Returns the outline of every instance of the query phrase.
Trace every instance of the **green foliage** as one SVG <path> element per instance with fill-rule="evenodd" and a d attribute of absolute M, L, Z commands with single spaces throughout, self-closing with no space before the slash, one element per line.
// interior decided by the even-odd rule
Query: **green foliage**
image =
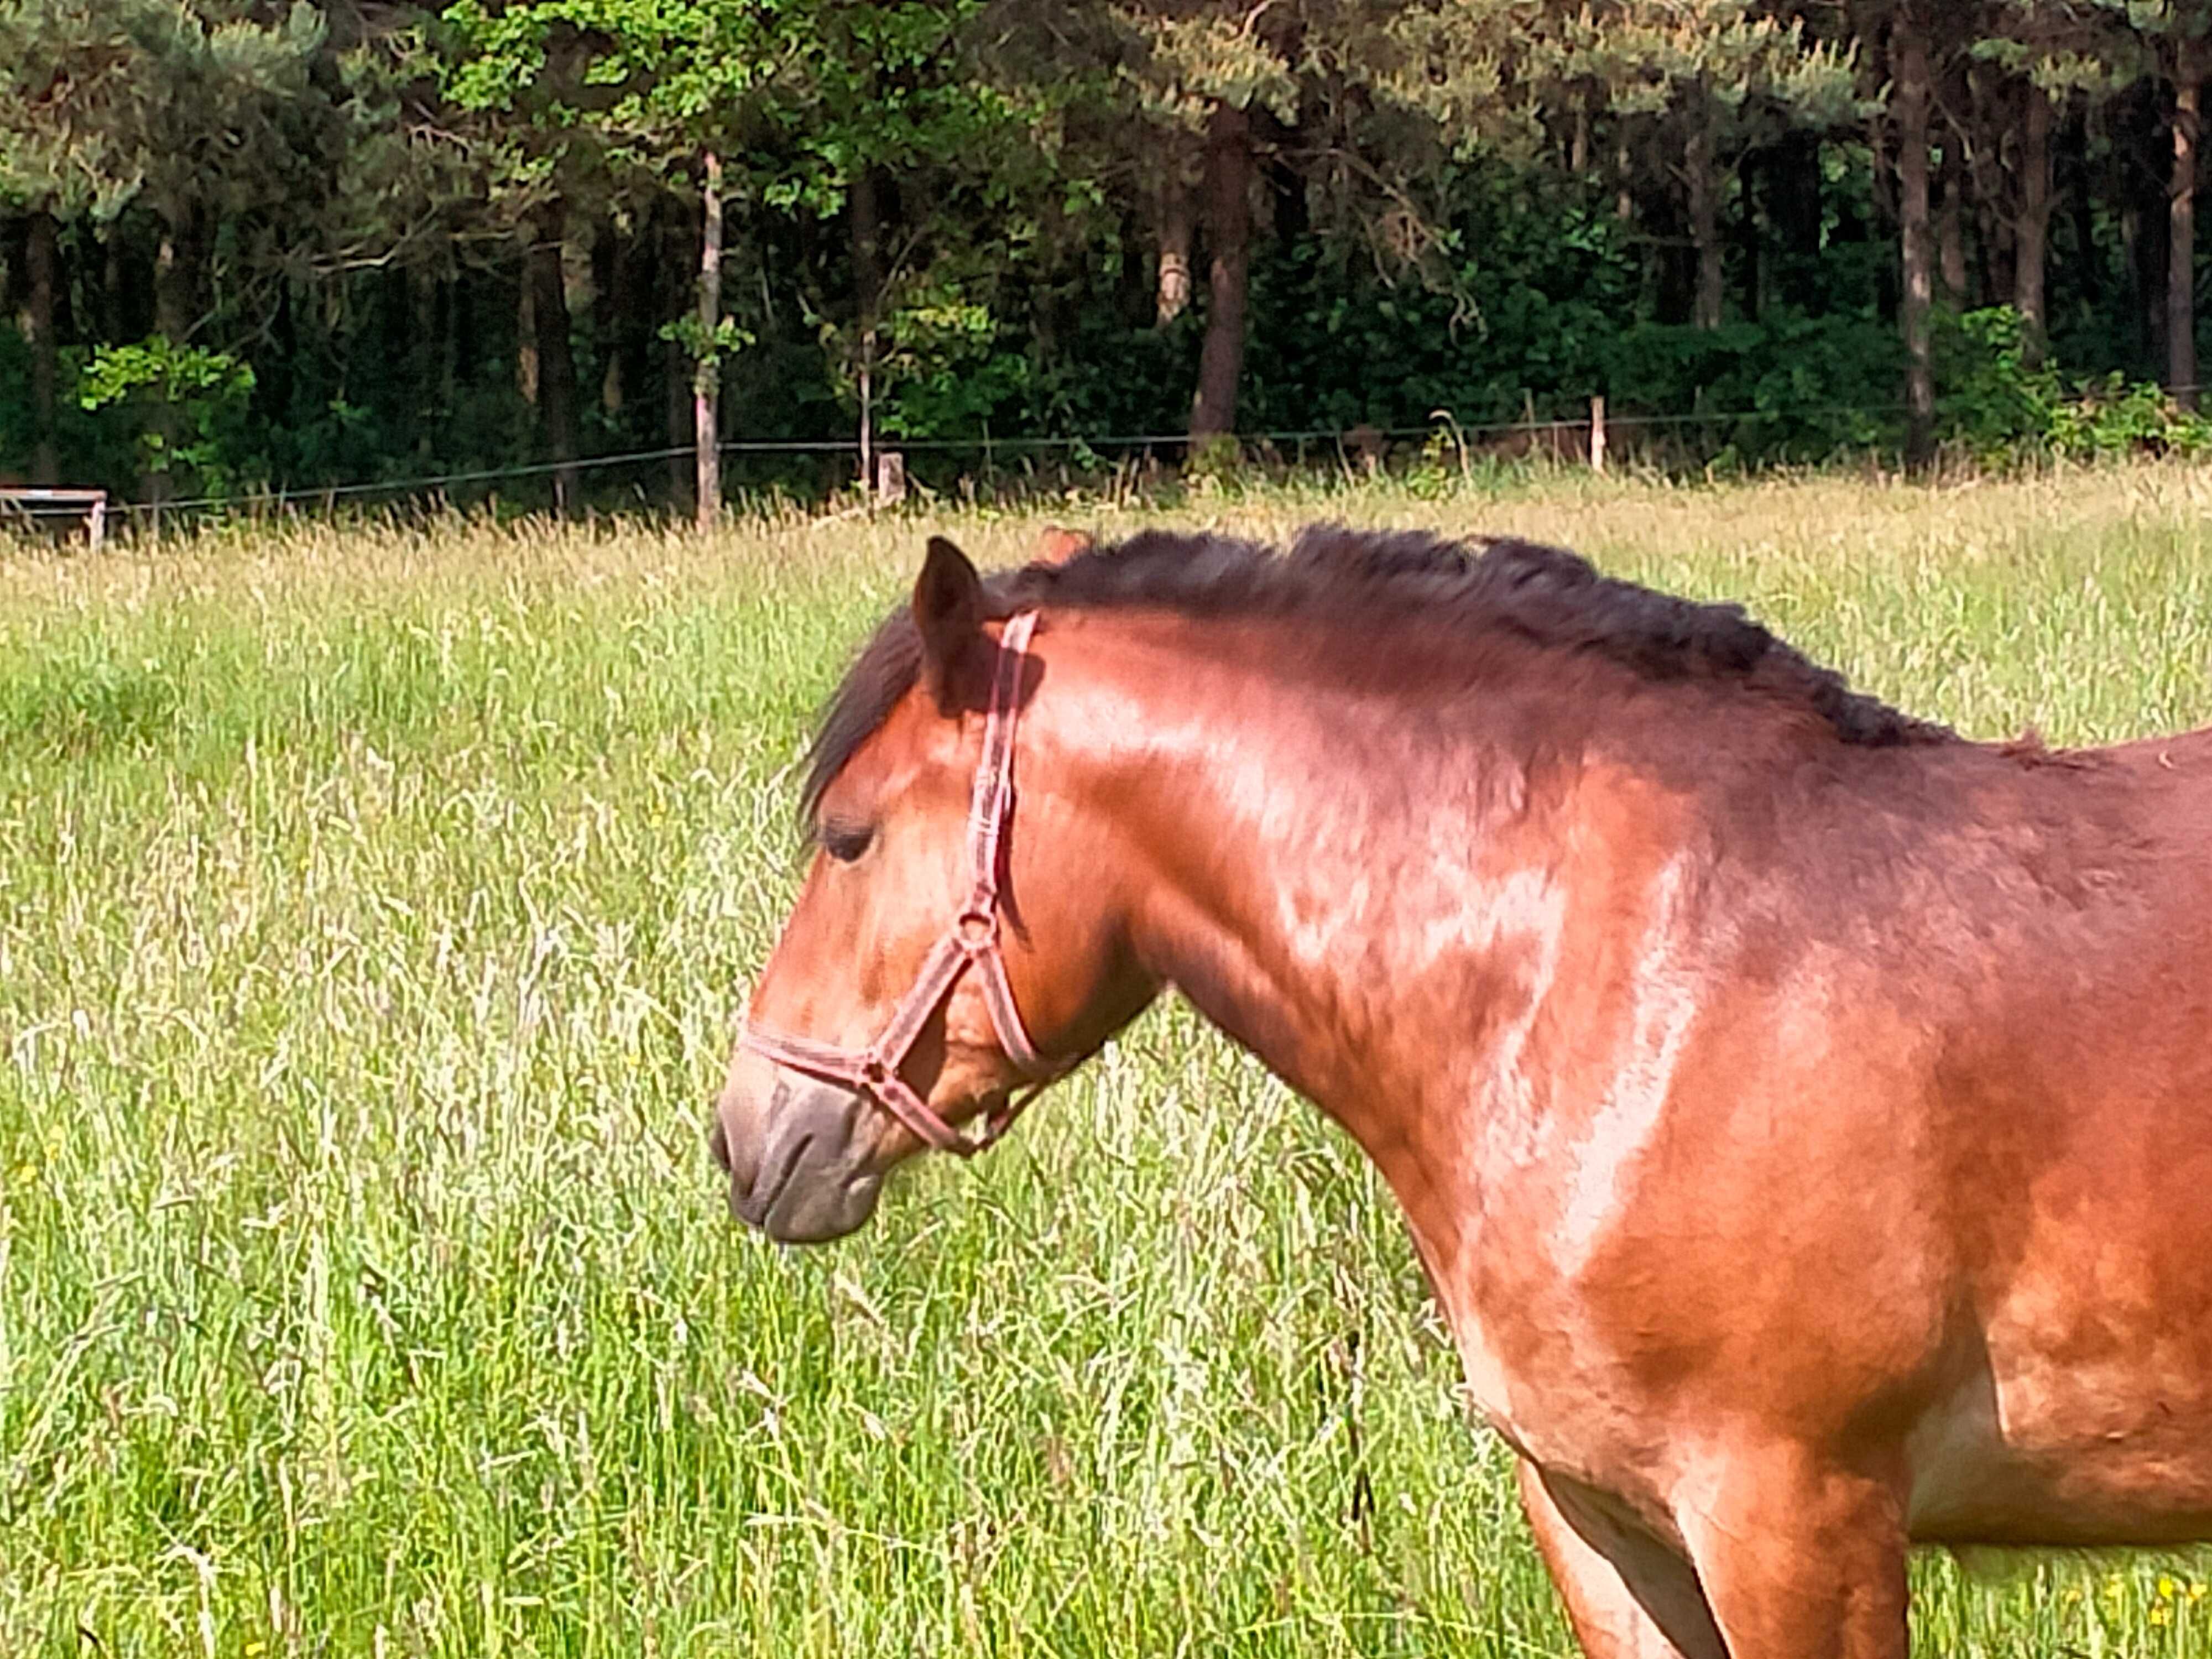
<path fill-rule="evenodd" d="M 2110 459 L 2142 453 L 2200 457 L 2212 453 L 2212 422 L 2199 413 L 2181 409 L 2169 394 L 2154 383 L 2128 380 L 2116 372 L 2099 380 L 2081 382 L 2074 396 L 2057 405 L 2051 416 L 2050 442 L 2053 453 L 2075 459 Z"/>
<path fill-rule="evenodd" d="M 709 368 L 718 368 L 756 343 L 757 337 L 732 318 L 724 316 L 711 331 L 705 328 L 696 313 L 687 312 L 661 326 L 658 332 L 659 338 L 678 344 L 690 361 Z"/>
<path fill-rule="evenodd" d="M 810 9 L 772 0 L 522 0 L 519 4 L 456 0 L 439 13 L 434 37 L 443 91 L 459 110 L 518 118 L 486 130 L 509 151 L 507 164 L 523 172 L 580 145 L 600 145 L 609 158 L 656 172 L 686 163 L 699 144 L 725 139 L 750 112 L 750 96 L 808 49 Z"/>
<path fill-rule="evenodd" d="M 325 105 L 309 73 L 326 46 L 325 17 L 306 0 L 267 8 L 232 0 L 7 0 L 0 5 L 0 203 L 15 200 L 110 219 L 139 198 L 173 217 L 189 204 L 243 213 L 307 185 L 299 166 Z"/>
<path fill-rule="evenodd" d="M 1217 433 L 1194 443 L 1184 463 L 1183 477 L 1200 485 L 1217 487 L 1237 483 L 1245 471 L 1245 458 L 1241 442 L 1232 434 Z"/>
<path fill-rule="evenodd" d="M 1942 435 L 1986 465 L 2046 458 L 2086 460 L 2145 453 L 2193 455 L 2212 451 L 2212 421 L 2181 408 L 2162 388 L 2114 373 L 2095 379 L 2069 378 L 2055 367 L 2033 362 L 2022 319 L 2008 307 L 1942 317 L 1936 337 Z"/>
<path fill-rule="evenodd" d="M 1463 435 L 1447 417 L 1423 441 L 1417 461 L 1400 475 L 1399 483 L 1415 499 L 1425 501 L 1442 500 L 1463 484 L 1471 476 Z"/>
<path fill-rule="evenodd" d="M 100 348 L 80 371 L 78 404 L 87 412 L 116 408 L 132 422 L 143 471 L 159 475 L 187 469 L 199 489 L 217 498 L 238 492 L 252 482 L 244 474 L 244 415 L 256 379 L 251 367 L 226 354 L 174 343 L 158 334 L 136 344 Z"/>
<path fill-rule="evenodd" d="M 32 412 L 27 397 L 0 396 L 0 469 L 6 468 L 5 458 L 28 453 L 33 443 Z M 27 387 L 30 377 L 31 353 L 27 344 L 15 329 L 0 324 L 0 388 Z"/>
<path fill-rule="evenodd" d="M 523 304 L 524 250 L 559 240 L 577 374 L 574 434 L 587 455 L 680 443 L 695 365 L 721 376 L 730 440 L 851 440 L 864 371 L 878 428 L 951 472 L 975 460 L 963 443 L 1182 431 L 1206 325 L 1203 136 L 1218 106 L 1247 110 L 1260 137 L 1240 425 L 1247 431 L 1421 430 L 1445 410 L 1479 453 L 1524 418 L 1576 420 L 1603 392 L 1625 447 L 1669 465 L 1796 464 L 1896 441 L 1900 386 L 1894 209 L 1869 143 L 1882 10 L 1668 0 L 1220 6 L 1109 0 L 1037 9 L 962 0 L 455 0 L 378 8 L 271 0 L 0 0 L 0 475 L 23 473 L 48 424 L 29 404 L 34 371 L 58 365 L 51 433 L 68 477 L 127 490 L 149 474 L 198 472 L 217 494 L 264 476 L 289 489 L 543 463 L 554 445 Z M 1978 242 L 2016 210 L 2019 98 L 2030 81 L 2053 98 L 2063 210 L 2051 228 L 2051 380 L 1966 324 L 1944 345 L 1944 410 L 1955 450 L 1989 456 L 2193 449 L 2197 429 L 2147 390 L 2162 272 L 2137 185 L 2166 164 L 2162 86 L 2200 61 L 2204 9 L 2155 0 L 1992 0 L 1951 12 L 1942 48 L 1973 93 L 1951 115 L 1978 158 L 1966 227 L 1974 304 L 2002 298 L 2003 251 Z M 156 334 L 252 369 L 250 386 L 160 386 L 150 371 L 97 410 L 71 396 L 76 373 L 123 374 L 131 343 Z M 61 223 L 54 356 L 29 351 L 21 215 L 37 209 Z M 1177 206 L 1197 209 L 1195 303 L 1162 326 L 1152 283 L 1162 230 Z M 700 198 L 710 150 L 724 169 L 723 315 L 696 321 Z M 820 487 L 847 465 L 786 455 L 731 464 L 739 486 Z M 666 501 L 665 468 L 586 475 L 604 501 Z"/>
<path fill-rule="evenodd" d="M 1814 461 L 1881 442 L 1897 428 L 1896 387 L 1904 355 L 1893 331 L 1870 316 L 1812 316 L 1779 310 L 1758 322 L 1733 322 L 1714 330 L 1650 325 L 1620 332 L 1607 350 L 1611 409 L 1632 422 L 1638 416 L 1656 418 L 1674 448 L 1728 464 Z"/>
<path fill-rule="evenodd" d="M 887 436 L 924 438 L 985 432 L 993 414 L 1025 401 L 1033 380 L 1033 363 L 1018 339 L 1012 339 L 988 307 L 947 294 L 936 297 L 918 295 L 885 318 L 875 371 L 884 401 L 880 426 Z"/>
<path fill-rule="evenodd" d="M 2026 348 L 2026 331 L 2019 314 L 2007 307 L 1962 313 L 1938 313 L 1935 341 L 1942 437 L 1985 457 L 2000 457 L 2014 449 L 2047 443 L 2065 392 L 2056 368 L 2034 366 Z"/>
<path fill-rule="evenodd" d="M 80 374 L 80 403 L 86 410 L 97 410 L 138 394 L 173 408 L 204 400 L 219 404 L 250 392 L 255 380 L 251 368 L 224 354 L 177 345 L 156 335 L 138 344 L 100 348 Z"/>

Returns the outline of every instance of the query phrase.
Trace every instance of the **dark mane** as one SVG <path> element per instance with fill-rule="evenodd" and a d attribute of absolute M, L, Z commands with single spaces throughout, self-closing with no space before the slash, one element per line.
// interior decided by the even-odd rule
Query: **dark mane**
<path fill-rule="evenodd" d="M 1540 647 L 1599 653 L 1654 681 L 1733 681 L 1771 698 L 1795 702 L 1826 722 L 1842 744 L 1875 747 L 1946 741 L 1954 734 L 1850 690 L 1841 674 L 1815 664 L 1731 605 L 1692 602 L 1604 575 L 1576 553 L 1516 539 L 1454 541 L 1422 532 L 1372 532 L 1321 526 L 1304 531 L 1285 555 L 1247 540 L 1154 530 L 1082 553 L 1060 565 L 1035 564 L 984 578 L 991 616 L 1003 617 L 1030 607 L 1167 608 L 1191 615 L 1295 615 L 1323 628 L 1423 623 L 1479 632 L 1506 630 Z M 809 753 L 802 808 L 810 821 L 823 793 L 916 680 L 921 647 L 909 612 L 902 605 L 878 629 L 827 705 Z"/>

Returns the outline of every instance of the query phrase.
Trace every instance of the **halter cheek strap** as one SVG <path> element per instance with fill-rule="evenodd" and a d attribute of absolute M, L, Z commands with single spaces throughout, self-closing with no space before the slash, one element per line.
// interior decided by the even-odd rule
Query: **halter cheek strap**
<path fill-rule="evenodd" d="M 1060 1071 L 1041 1059 L 1019 1017 L 1000 948 L 1000 872 L 1012 782 L 1020 674 L 1036 613 L 1023 611 L 1008 621 L 1002 631 L 965 836 L 973 884 L 967 901 L 926 957 L 919 975 L 881 1032 L 866 1048 L 856 1051 L 748 1024 L 739 1045 L 793 1070 L 851 1088 L 881 1106 L 929 1146 L 964 1158 L 973 1156 L 1000 1139 L 1027 1105 Z M 989 1114 L 977 1135 L 965 1135 L 939 1115 L 899 1074 L 922 1030 L 965 971 L 973 968 L 1000 1048 L 1032 1085 Z"/>

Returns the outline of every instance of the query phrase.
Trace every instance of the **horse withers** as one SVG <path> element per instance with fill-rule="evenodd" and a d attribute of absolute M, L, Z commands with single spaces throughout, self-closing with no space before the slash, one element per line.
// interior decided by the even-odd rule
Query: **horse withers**
<path fill-rule="evenodd" d="M 1558 550 L 1317 529 L 1288 550 L 1153 532 L 983 580 L 951 543 L 933 540 L 912 597 L 861 652 L 817 729 L 803 804 L 817 849 L 794 911 L 756 987 L 712 1135 L 738 1216 L 783 1240 L 828 1239 L 867 1220 L 888 1170 L 924 1148 L 969 1154 L 1006 1130 L 1023 1102 L 1171 987 L 1354 1136 L 1393 1187 L 1482 1412 L 1517 1455 L 1528 1520 L 1593 1659 L 1903 1659 L 1908 1545 L 2160 1544 L 2212 1536 L 2212 732 L 2091 751 L 1977 744 L 1854 692 L 1741 614 L 1614 581 Z"/>

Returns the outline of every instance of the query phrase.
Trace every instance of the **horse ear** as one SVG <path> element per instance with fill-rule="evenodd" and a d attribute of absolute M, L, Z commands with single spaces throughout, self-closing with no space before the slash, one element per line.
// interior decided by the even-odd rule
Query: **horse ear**
<path fill-rule="evenodd" d="M 950 539 L 933 536 L 928 542 L 925 561 L 913 592 L 912 612 L 921 641 L 923 680 L 942 711 L 951 714 L 974 702 L 983 678 L 985 659 L 983 631 L 984 596 L 980 576 L 965 555 Z"/>

